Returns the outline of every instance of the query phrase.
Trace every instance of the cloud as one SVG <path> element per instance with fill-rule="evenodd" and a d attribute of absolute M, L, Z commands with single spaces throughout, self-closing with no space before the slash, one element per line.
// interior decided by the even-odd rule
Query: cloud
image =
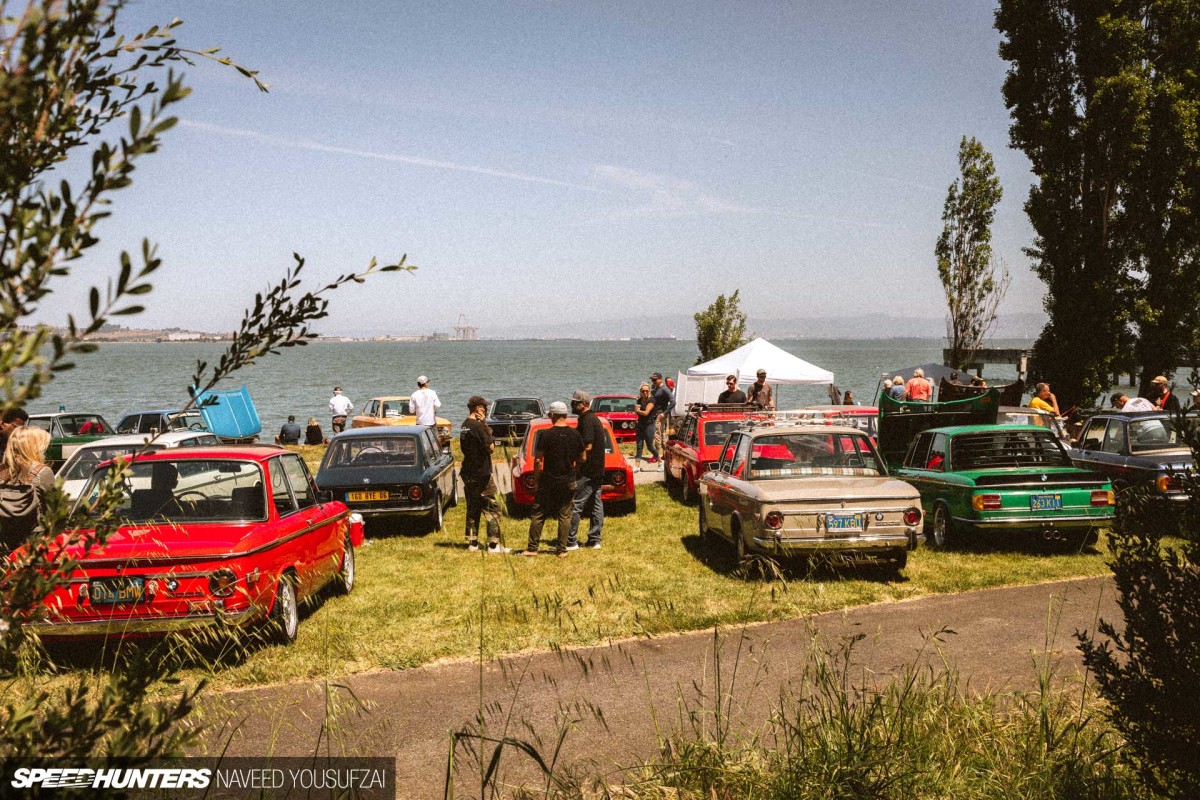
<path fill-rule="evenodd" d="M 618 216 L 685 215 L 719 213 L 754 214 L 760 213 L 761 209 L 732 203 L 713 196 L 692 182 L 652 173 L 643 172 L 625 167 L 602 164 L 592 167 L 592 175 L 598 182 L 626 192 L 639 199 L 637 204 L 617 212 Z"/>
<path fill-rule="evenodd" d="M 283 147 L 348 156 L 380 161 L 477 174 L 503 179 L 575 189 L 591 192 L 604 192 L 603 189 L 540 176 L 412 156 L 357 149 L 325 144 L 318 142 L 285 139 L 255 131 L 227 127 L 189 120 L 181 120 L 180 124 L 190 128 L 224 135 L 250 139 Z"/>

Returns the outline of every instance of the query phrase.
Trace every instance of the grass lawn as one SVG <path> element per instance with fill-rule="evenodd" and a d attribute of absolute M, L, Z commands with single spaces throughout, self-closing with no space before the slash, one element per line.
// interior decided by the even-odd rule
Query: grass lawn
<path fill-rule="evenodd" d="M 304 611 L 297 642 L 291 647 L 206 647 L 183 657 L 183 678 L 206 676 L 216 688 L 246 686 L 314 678 L 334 678 L 356 672 L 414 667 L 443 659 L 486 657 L 534 649 L 602 643 L 609 640 L 788 618 L 848 607 L 941 593 L 1106 574 L 1104 546 L 1075 553 L 1031 539 L 995 547 L 953 552 L 915 551 L 899 581 L 880 568 L 863 566 L 823 567 L 813 574 L 785 574 L 782 581 L 740 575 L 730 545 L 698 537 L 696 507 L 683 506 L 657 484 L 639 487 L 637 514 L 606 519 L 602 551 L 580 550 L 566 558 L 471 555 L 464 548 L 464 505 L 448 511 L 443 532 L 425 533 L 399 526 L 371 526 L 368 545 L 358 551 L 356 588 L 348 598 L 324 594 Z M 504 519 L 506 545 L 519 551 L 526 544 L 527 520 Z M 297 447 L 314 469 L 324 447 Z M 556 535 L 548 525 L 543 537 Z"/>

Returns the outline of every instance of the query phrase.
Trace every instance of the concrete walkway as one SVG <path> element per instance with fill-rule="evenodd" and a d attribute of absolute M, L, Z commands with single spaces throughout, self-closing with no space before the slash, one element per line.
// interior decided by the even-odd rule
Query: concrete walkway
<path fill-rule="evenodd" d="M 855 666 L 882 679 L 921 658 L 935 658 L 927 636 L 941 630 L 941 651 L 974 690 L 1031 688 L 1035 681 L 1037 659 L 1048 653 L 1060 680 L 1071 680 L 1083 673 L 1072 633 L 1078 629 L 1095 630 L 1097 618 L 1120 619 L 1110 578 L 1098 578 L 930 597 L 834 612 L 803 619 L 724 630 L 716 640 L 712 631 L 619 643 L 595 648 L 514 656 L 485 664 L 447 663 L 417 669 L 350 676 L 336 689 L 322 684 L 293 684 L 227 693 L 210 698 L 204 709 L 210 732 L 210 750 L 229 744 L 229 755 L 307 755 L 330 748 L 347 754 L 395 756 L 401 797 L 441 798 L 451 732 L 471 726 L 482 712 L 491 735 L 503 732 L 520 739 L 542 738 L 541 751 L 549 755 L 561 720 L 574 720 L 560 763 L 585 767 L 592 773 L 616 775 L 619 766 L 655 756 L 661 737 L 687 724 L 687 710 L 712 710 L 715 658 L 720 658 L 726 692 L 734 672 L 732 715 L 737 728 L 750 731 L 760 726 L 778 704 L 780 692 L 795 684 L 811 651 L 814 634 L 827 647 L 836 647 L 849 636 L 865 635 L 853 650 Z M 460 746 L 456 797 L 477 796 L 478 778 L 471 759 Z M 512 780 L 533 781 L 537 774 L 513 751 L 504 757 Z"/>

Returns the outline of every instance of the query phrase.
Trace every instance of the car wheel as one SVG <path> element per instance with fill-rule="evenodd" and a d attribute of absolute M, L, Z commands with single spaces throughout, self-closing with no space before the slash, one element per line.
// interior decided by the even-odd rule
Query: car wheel
<path fill-rule="evenodd" d="M 685 470 L 680 481 L 680 498 L 682 503 L 686 505 L 692 504 L 695 499 L 695 491 L 692 487 L 690 477 Z"/>
<path fill-rule="evenodd" d="M 939 502 L 935 507 L 933 518 L 931 536 L 931 544 L 934 549 L 947 549 L 953 538 L 952 523 L 947 506 Z"/>
<path fill-rule="evenodd" d="M 458 495 L 458 476 L 452 471 L 452 492 L 449 507 L 457 507 L 459 502 Z"/>
<path fill-rule="evenodd" d="M 702 540 L 711 535 L 708 527 L 705 509 L 703 502 L 699 503 L 698 516 L 698 520 L 699 534 Z"/>
<path fill-rule="evenodd" d="M 346 595 L 350 594 L 353 588 L 355 579 L 355 552 L 349 537 L 345 537 L 342 563 L 337 578 L 337 590 L 339 594 Z"/>
<path fill-rule="evenodd" d="M 431 531 L 435 532 L 439 532 L 443 529 L 444 523 L 444 516 L 441 491 L 435 491 L 433 502 L 433 507 L 430 511 L 428 521 Z"/>
<path fill-rule="evenodd" d="M 748 553 L 741 526 L 735 521 L 732 530 L 736 553 L 737 560 L 739 564 L 747 558 Z"/>
<path fill-rule="evenodd" d="M 276 589 L 275 598 L 268 620 L 267 630 L 269 639 L 273 644 L 290 645 L 296 640 L 299 621 L 299 614 L 296 590 L 292 576 L 286 573 L 280 576 Z"/>

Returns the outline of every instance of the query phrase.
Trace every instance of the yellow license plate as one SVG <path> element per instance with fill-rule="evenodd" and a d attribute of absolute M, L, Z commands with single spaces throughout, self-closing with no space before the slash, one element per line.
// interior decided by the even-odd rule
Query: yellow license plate
<path fill-rule="evenodd" d="M 381 501 L 390 499 L 390 493 L 386 491 L 360 491 L 358 492 L 347 492 L 347 500 L 350 502 L 358 502 Z"/>

